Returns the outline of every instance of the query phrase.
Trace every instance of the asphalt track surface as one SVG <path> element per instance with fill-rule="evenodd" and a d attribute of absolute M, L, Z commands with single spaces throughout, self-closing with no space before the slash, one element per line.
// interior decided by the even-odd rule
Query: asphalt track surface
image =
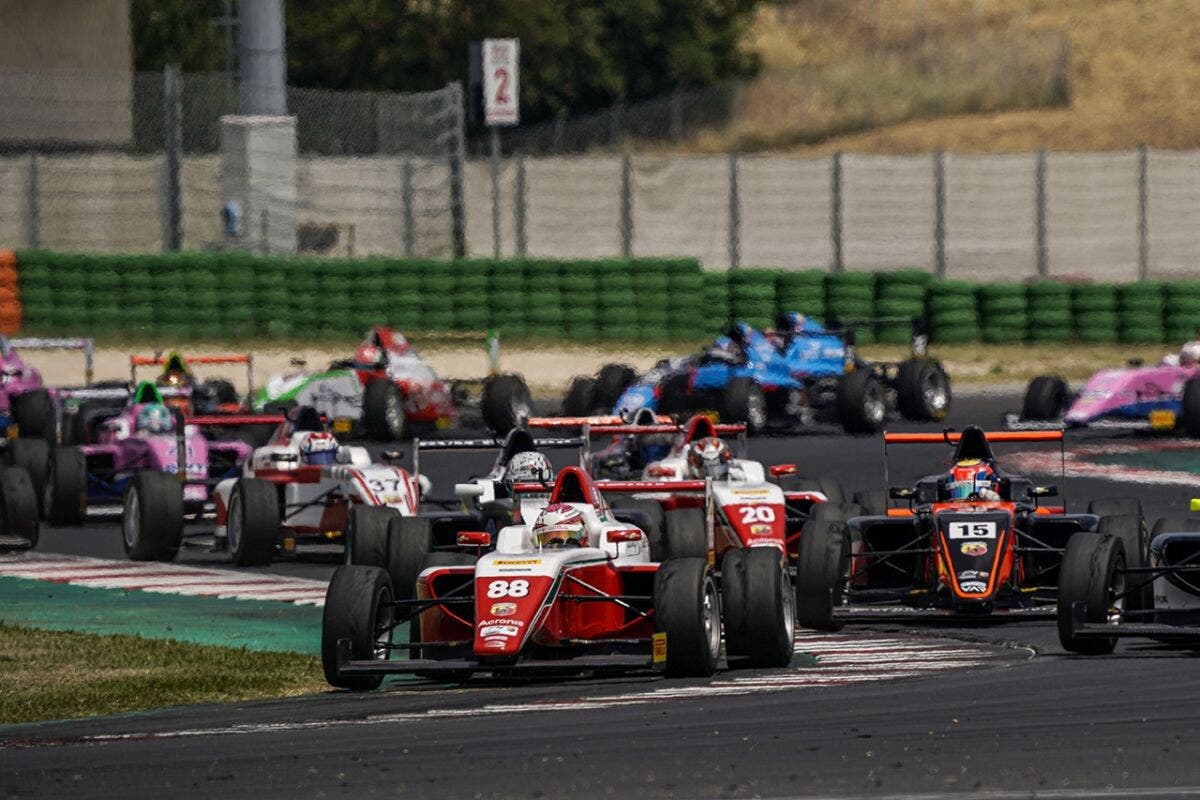
<path fill-rule="evenodd" d="M 308 797 L 312 796 L 497 797 L 1170 797 L 1200 795 L 1200 671 L 1195 652 L 1127 641 L 1109 658 L 1070 657 L 1059 648 L 1052 620 L 1012 620 L 971 625 L 891 620 L 850 625 L 849 641 L 906 643 L 908 653 L 970 650 L 981 656 L 959 668 L 913 675 L 858 674 L 862 679 L 777 686 L 777 673 L 728 672 L 708 681 L 671 681 L 657 677 L 475 683 L 464 687 L 397 682 L 369 695 L 330 692 L 318 696 L 234 706 L 205 706 L 71 722 L 0 728 L 0 797 Z M 882 479 L 880 440 L 823 433 L 751 440 L 750 455 L 766 462 L 798 462 L 803 472 L 836 476 L 849 489 L 877 486 Z M 1073 510 L 1095 497 L 1139 496 L 1149 519 L 1186 509 L 1188 487 L 1127 484 L 1083 477 L 1059 482 Z M 122 558 L 118 526 L 110 523 L 44 533 L 39 550 Z M 1013 397 L 959 397 L 949 425 L 995 424 Z M 946 453 L 919 448 L 891 455 L 893 480 L 938 470 Z M 436 490 L 488 464 L 483 456 L 424 462 Z M 333 563 L 308 560 L 274 564 L 273 572 L 326 577 Z M 219 555 L 188 549 L 183 560 L 220 565 Z M 723 691 L 733 680 L 752 689 Z"/>

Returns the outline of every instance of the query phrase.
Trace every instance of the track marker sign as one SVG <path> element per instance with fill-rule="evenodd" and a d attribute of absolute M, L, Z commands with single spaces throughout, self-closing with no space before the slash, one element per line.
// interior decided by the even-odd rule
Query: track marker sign
<path fill-rule="evenodd" d="M 519 125 L 519 39 L 484 39 L 483 44 L 483 71 L 484 121 L 487 126 L 510 125 Z"/>

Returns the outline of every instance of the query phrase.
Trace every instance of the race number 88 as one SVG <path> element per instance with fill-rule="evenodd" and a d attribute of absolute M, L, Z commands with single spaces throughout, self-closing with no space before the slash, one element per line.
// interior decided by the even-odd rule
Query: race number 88
<path fill-rule="evenodd" d="M 528 595 L 529 591 L 529 581 L 521 579 L 511 580 L 512 581 L 500 580 L 493 581 L 489 583 L 487 591 L 487 597 L 493 599 L 508 597 L 524 597 Z"/>

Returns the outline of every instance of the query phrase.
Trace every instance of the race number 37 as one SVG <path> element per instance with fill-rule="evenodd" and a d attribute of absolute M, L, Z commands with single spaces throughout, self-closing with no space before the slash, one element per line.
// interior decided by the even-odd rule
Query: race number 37
<path fill-rule="evenodd" d="M 950 522 L 949 527 L 949 539 L 996 539 L 996 524 L 992 522 Z"/>
<path fill-rule="evenodd" d="M 496 580 L 489 583 L 487 590 L 487 597 L 493 599 L 508 597 L 524 597 L 528 595 L 530 585 L 528 580 L 520 579 L 512 580 Z"/>

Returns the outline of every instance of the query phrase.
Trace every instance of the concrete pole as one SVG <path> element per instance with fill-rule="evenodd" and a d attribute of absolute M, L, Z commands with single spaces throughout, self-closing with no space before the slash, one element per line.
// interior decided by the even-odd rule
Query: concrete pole
<path fill-rule="evenodd" d="M 239 113 L 243 115 L 282 116 L 287 114 L 286 89 L 285 27 L 282 0 L 241 0 L 238 4 L 238 53 L 240 73 L 239 94 Z"/>

